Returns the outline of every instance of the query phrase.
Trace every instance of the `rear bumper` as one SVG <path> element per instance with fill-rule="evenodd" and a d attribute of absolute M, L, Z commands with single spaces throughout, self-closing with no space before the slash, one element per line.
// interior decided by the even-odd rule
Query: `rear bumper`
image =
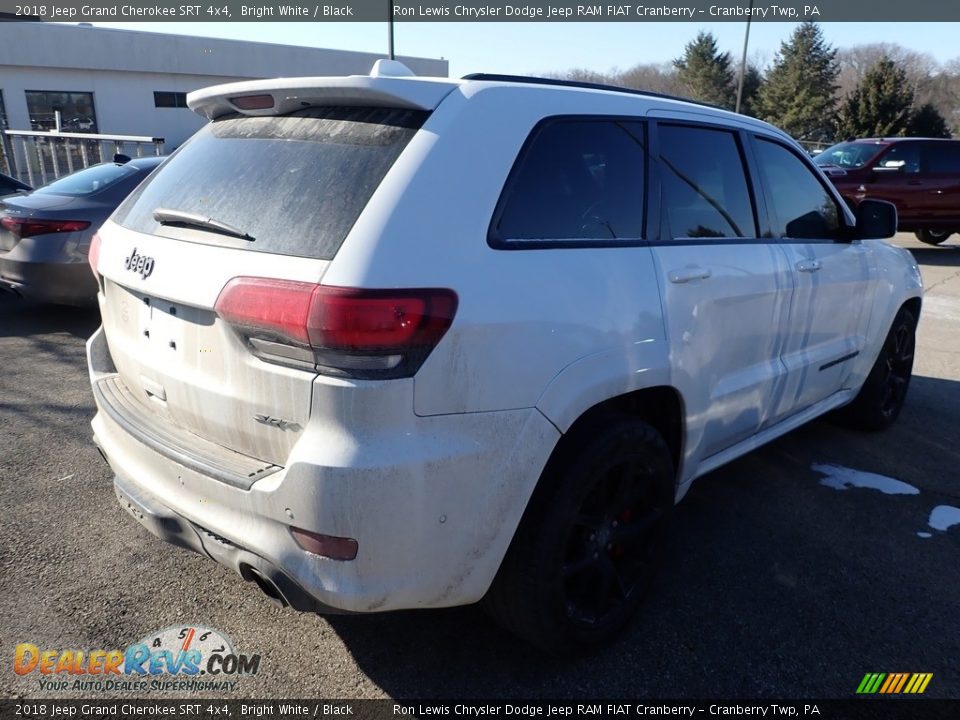
<path fill-rule="evenodd" d="M 191 522 L 166 506 L 157 498 L 134 484 L 115 476 L 114 488 L 118 501 L 123 508 L 152 534 L 169 543 L 207 556 L 224 566 L 236 569 L 245 580 L 255 582 L 275 602 L 305 612 L 337 613 L 342 611 L 322 604 L 279 568 L 269 561 L 253 552 L 211 532 Z"/>
<path fill-rule="evenodd" d="M 42 302 L 71 305 L 90 306 L 96 303 L 97 284 L 87 264 L 76 262 L 35 262 L 12 259 L 0 253 L 0 290 Z"/>
<path fill-rule="evenodd" d="M 120 503 L 152 533 L 173 544 L 198 551 L 251 580 L 268 579 L 294 608 L 332 612 L 366 612 L 459 605 L 478 601 L 486 592 L 500 564 L 541 471 L 560 434 L 536 409 L 420 418 L 414 414 L 412 381 L 354 383 L 320 378 L 314 384 L 312 416 L 284 467 L 244 488 L 230 485 L 149 446 L 102 407 L 92 422 L 95 439 L 117 476 L 115 485 Z M 291 525 L 321 534 L 357 539 L 359 550 L 355 561 L 336 561 L 303 551 L 290 534 Z M 101 329 L 87 342 L 92 381 L 98 382 L 113 372 Z"/>

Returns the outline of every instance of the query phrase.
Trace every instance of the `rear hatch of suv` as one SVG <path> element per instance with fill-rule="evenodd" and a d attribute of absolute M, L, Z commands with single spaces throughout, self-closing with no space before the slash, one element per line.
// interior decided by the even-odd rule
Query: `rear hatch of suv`
<path fill-rule="evenodd" d="M 304 293 L 311 293 L 378 185 L 429 114 L 427 110 L 398 107 L 327 106 L 303 108 L 282 116 L 231 114 L 215 119 L 190 140 L 119 208 L 100 233 L 101 244 L 92 260 L 102 278 L 102 313 L 105 336 L 116 372 L 94 385 L 101 406 L 130 431 L 158 449 L 196 460 L 218 478 L 244 488 L 283 465 L 309 418 L 316 359 L 309 354 L 310 337 L 302 337 Z"/>

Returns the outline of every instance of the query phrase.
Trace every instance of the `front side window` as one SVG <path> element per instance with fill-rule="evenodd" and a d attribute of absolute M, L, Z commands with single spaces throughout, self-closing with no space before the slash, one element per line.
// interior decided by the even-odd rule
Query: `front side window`
<path fill-rule="evenodd" d="M 837 237 L 842 226 L 839 208 L 833 198 L 813 172 L 792 152 L 778 143 L 758 138 L 756 145 L 758 160 L 770 191 L 770 201 L 774 210 L 773 227 L 775 236 L 796 239 L 829 239 Z"/>
<path fill-rule="evenodd" d="M 895 144 L 885 153 L 879 159 L 876 166 L 884 171 L 894 171 L 906 174 L 918 174 L 921 170 L 921 144 L 914 142 Z"/>
<path fill-rule="evenodd" d="M 665 224 L 671 238 L 748 238 L 757 237 L 750 194 L 737 139 L 732 132 L 708 128 L 677 125 L 664 125 L 659 128 L 660 138 L 659 157 L 663 182 L 662 201 Z"/>
<path fill-rule="evenodd" d="M 641 122 L 612 120 L 554 120 L 536 129 L 513 169 L 505 187 L 491 230 L 491 242 L 508 244 L 512 241 L 567 240 L 616 240 L 637 239 L 643 236 L 646 148 L 645 127 Z"/>

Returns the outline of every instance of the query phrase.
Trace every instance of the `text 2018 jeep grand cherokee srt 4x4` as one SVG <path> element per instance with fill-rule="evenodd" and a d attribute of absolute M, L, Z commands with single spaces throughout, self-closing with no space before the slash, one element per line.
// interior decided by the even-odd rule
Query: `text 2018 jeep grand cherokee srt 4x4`
<path fill-rule="evenodd" d="M 87 344 L 97 412 L 94 438 L 115 471 L 118 500 L 151 532 L 175 544 L 203 552 L 298 610 L 367 612 L 484 602 L 505 625 L 544 648 L 569 649 L 602 642 L 627 620 L 647 587 L 673 506 L 696 477 L 827 411 L 849 404 L 850 418 L 880 429 L 898 416 L 910 377 L 922 282 L 909 253 L 869 238 L 890 237 L 897 221 L 892 204 L 862 202 L 855 217 L 801 149 L 779 130 L 750 118 L 659 96 L 519 78 L 418 79 L 385 62 L 369 76 L 244 82 L 191 93 L 188 105 L 212 120 L 126 201 L 103 227 L 90 258 L 98 278 L 103 325 Z"/>

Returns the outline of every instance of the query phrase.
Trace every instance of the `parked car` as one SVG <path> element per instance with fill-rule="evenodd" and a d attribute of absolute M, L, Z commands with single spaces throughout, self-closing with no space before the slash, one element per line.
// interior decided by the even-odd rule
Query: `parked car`
<path fill-rule="evenodd" d="M 63 129 L 75 132 L 91 132 L 94 128 L 94 122 L 91 118 L 84 116 L 78 116 L 65 121 L 62 125 Z"/>
<path fill-rule="evenodd" d="M 827 174 L 849 204 L 854 207 L 865 198 L 891 201 L 897 206 L 900 231 L 913 231 L 917 238 L 926 243 L 936 245 L 945 241 L 951 234 L 960 230 L 960 140 L 912 138 L 854 140 L 837 144 L 817 155 L 815 161 Z"/>
<path fill-rule="evenodd" d="M 664 546 L 672 509 L 695 478 L 824 413 L 846 406 L 847 418 L 867 428 L 884 428 L 897 418 L 910 380 L 922 280 L 910 253 L 878 240 L 896 231 L 895 207 L 867 199 L 853 213 L 799 145 L 768 124 L 737 114 L 652 94 L 551 80 L 477 75 L 458 80 L 414 78 L 403 66 L 381 60 L 369 77 L 262 80 L 191 92 L 188 106 L 211 120 L 105 222 L 91 251 L 103 324 L 86 345 L 97 414 L 92 422 L 96 442 L 113 469 L 117 499 L 150 533 L 231 567 L 273 599 L 300 610 L 359 613 L 459 605 L 481 601 L 507 627 L 546 650 L 569 651 L 607 641 L 626 623 L 649 587 Z"/>
<path fill-rule="evenodd" d="M 3 173 L 0 173 L 0 197 L 8 195 L 15 194 L 32 190 L 31 186 Z"/>
<path fill-rule="evenodd" d="M 27 194 L 10 196 L 0 200 L 0 290 L 48 303 L 74 305 L 92 305 L 96 303 L 97 284 L 88 271 L 87 256 L 93 234 L 119 204 L 164 158 L 146 157 L 123 162 L 98 164 L 65 176 Z"/>

